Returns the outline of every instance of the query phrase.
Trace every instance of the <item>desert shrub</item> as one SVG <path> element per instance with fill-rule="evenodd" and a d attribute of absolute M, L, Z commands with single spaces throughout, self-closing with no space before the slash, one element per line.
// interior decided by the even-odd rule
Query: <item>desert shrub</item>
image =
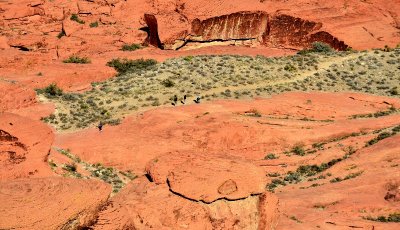
<path fill-rule="evenodd" d="M 359 114 L 353 115 L 350 117 L 354 119 L 361 118 L 369 118 L 373 117 L 378 118 L 378 117 L 387 116 L 392 114 L 398 111 L 397 110 L 395 107 L 391 107 L 387 110 L 383 111 L 379 111 L 375 113 L 363 114 Z"/>
<path fill-rule="evenodd" d="M 105 123 L 110 125 L 113 126 L 119 125 L 121 123 L 121 119 L 117 118 L 118 119 L 112 119 L 105 122 Z"/>
<path fill-rule="evenodd" d="M 161 80 L 161 84 L 165 86 L 166 87 L 172 87 L 176 84 L 170 79 L 166 79 L 162 81 Z"/>
<path fill-rule="evenodd" d="M 313 43 L 312 44 L 312 49 L 310 49 L 314 52 L 319 52 L 323 53 L 332 52 L 333 50 L 330 45 L 323 42 L 315 42 Z"/>
<path fill-rule="evenodd" d="M 343 179 L 339 177 L 337 177 L 333 179 L 330 180 L 330 183 L 336 183 L 346 180 L 354 178 L 360 176 L 363 172 L 364 171 L 359 171 L 361 172 L 351 173 L 343 178 Z"/>
<path fill-rule="evenodd" d="M 65 170 L 69 172 L 76 172 L 77 168 L 76 164 L 74 163 L 70 164 L 66 164 L 63 168 Z"/>
<path fill-rule="evenodd" d="M 385 45 L 383 49 L 383 51 L 388 52 L 392 52 L 390 51 L 394 50 L 387 45 Z"/>
<path fill-rule="evenodd" d="M 42 89 L 36 89 L 37 93 L 42 94 L 44 94 L 49 97 L 61 96 L 63 93 L 62 89 L 58 87 L 55 83 L 53 83 L 48 86 Z"/>
<path fill-rule="evenodd" d="M 366 146 L 365 144 L 366 147 L 371 145 L 375 144 L 381 140 L 382 140 L 391 136 L 395 134 L 395 132 L 392 133 L 388 132 L 384 132 L 380 133 L 376 138 L 374 138 L 367 142 Z"/>
<path fill-rule="evenodd" d="M 316 42 L 312 43 L 311 49 L 305 49 L 298 52 L 298 54 L 303 55 L 309 53 L 314 53 L 312 52 L 321 53 L 328 53 L 334 51 L 332 47 L 330 45 L 323 42 Z"/>
<path fill-rule="evenodd" d="M 396 88 L 398 87 L 394 87 L 388 92 L 392 95 L 400 95 L 400 93 L 398 89 Z"/>
<path fill-rule="evenodd" d="M 121 49 L 123 51 L 132 51 L 142 48 L 140 44 L 135 44 L 136 43 L 132 44 L 124 44 Z"/>
<path fill-rule="evenodd" d="M 82 19 L 81 20 L 77 14 L 72 14 L 70 18 L 70 20 L 77 22 L 80 24 L 84 24 L 85 23 Z"/>
<path fill-rule="evenodd" d="M 92 28 L 94 28 L 98 27 L 99 23 L 96 21 L 91 23 L 88 25 Z"/>
<path fill-rule="evenodd" d="M 73 56 L 75 55 L 71 56 L 67 59 L 62 62 L 67 63 L 83 64 L 87 64 L 91 62 L 89 58 L 83 57 Z"/>
<path fill-rule="evenodd" d="M 275 155 L 276 154 L 271 153 L 269 154 L 268 154 L 263 158 L 266 160 L 270 160 L 279 158 Z"/>
<path fill-rule="evenodd" d="M 116 58 L 118 59 L 113 59 L 107 63 L 107 66 L 113 67 L 119 74 L 120 75 L 124 74 L 128 72 L 132 72 L 140 70 L 144 70 L 149 69 L 157 64 L 157 61 L 153 59 L 139 59 L 135 60 L 123 59 Z"/>
<path fill-rule="evenodd" d="M 187 56 L 182 59 L 189 62 L 192 61 L 193 57 L 194 56 Z"/>
<path fill-rule="evenodd" d="M 77 94 L 67 93 L 65 94 L 63 94 L 62 99 L 66 101 L 75 101 L 79 99 L 79 96 Z"/>
<path fill-rule="evenodd" d="M 396 223 L 400 222 L 400 213 L 391 213 L 393 214 L 389 214 L 386 218 L 386 216 L 379 216 L 375 218 L 371 217 L 364 217 L 364 219 L 371 220 L 371 221 L 386 222 L 398 222 Z"/>
<path fill-rule="evenodd" d="M 270 184 L 269 183 L 266 187 L 269 191 L 273 192 L 275 188 L 276 188 L 280 185 L 285 186 L 286 184 L 285 182 L 279 179 L 273 179 Z"/>
<path fill-rule="evenodd" d="M 284 67 L 284 70 L 291 72 L 298 70 L 295 68 L 297 67 L 292 66 L 294 65 L 288 64 Z"/>
<path fill-rule="evenodd" d="M 293 147 L 291 151 L 293 153 L 296 155 L 303 156 L 305 155 L 305 151 L 302 145 L 297 145 Z"/>

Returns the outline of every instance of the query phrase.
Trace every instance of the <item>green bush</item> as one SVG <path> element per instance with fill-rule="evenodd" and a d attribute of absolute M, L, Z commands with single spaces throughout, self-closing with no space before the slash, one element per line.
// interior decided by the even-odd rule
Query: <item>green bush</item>
<path fill-rule="evenodd" d="M 296 67 L 292 66 L 294 65 L 288 64 L 284 67 L 284 70 L 291 72 L 293 72 L 297 70 Z"/>
<path fill-rule="evenodd" d="M 399 223 L 400 221 L 400 213 L 391 213 L 393 214 L 388 214 L 390 215 L 386 217 L 384 216 L 380 216 L 376 218 L 370 217 L 363 218 L 365 219 L 373 221 L 386 222 L 394 222 Z"/>
<path fill-rule="evenodd" d="M 192 61 L 193 57 L 194 56 L 187 56 L 182 59 L 189 62 Z"/>
<path fill-rule="evenodd" d="M 141 59 L 133 60 L 125 59 L 121 59 L 117 58 L 119 59 L 113 59 L 107 63 L 107 66 L 112 67 L 121 75 L 126 73 L 128 72 L 132 72 L 141 70 L 145 70 L 149 69 L 157 64 L 157 61 L 153 59 Z"/>
<path fill-rule="evenodd" d="M 66 164 L 63 168 L 65 170 L 69 172 L 76 172 L 77 168 L 76 164 L 74 163 L 70 164 Z"/>
<path fill-rule="evenodd" d="M 140 44 L 124 44 L 122 47 L 122 51 L 134 51 L 138 49 L 141 49 L 142 48 Z"/>
<path fill-rule="evenodd" d="M 265 160 L 270 160 L 279 158 L 274 154 L 272 153 L 269 154 L 264 157 Z"/>
<path fill-rule="evenodd" d="M 70 57 L 62 62 L 66 63 L 70 63 L 83 64 L 87 64 L 92 62 L 87 58 L 85 57 L 71 56 Z"/>
<path fill-rule="evenodd" d="M 303 150 L 303 146 L 301 145 L 298 145 L 294 146 L 292 150 L 290 151 L 296 155 L 303 156 L 306 154 L 304 148 Z"/>
<path fill-rule="evenodd" d="M 309 53 L 314 53 L 312 52 L 321 53 L 328 53 L 334 51 L 332 47 L 330 45 L 323 42 L 315 42 L 310 46 L 313 48 L 309 49 L 305 49 L 298 52 L 298 54 L 303 55 Z"/>
<path fill-rule="evenodd" d="M 365 144 L 366 147 L 371 145 L 375 144 L 381 140 L 382 140 L 386 138 L 390 137 L 396 133 L 384 132 L 383 132 L 381 133 L 375 138 L 374 138 L 367 142 L 366 146 Z"/>
<path fill-rule="evenodd" d="M 169 79 L 166 79 L 164 80 L 160 83 L 166 87 L 173 87 L 175 84 L 173 81 Z"/>
<path fill-rule="evenodd" d="M 38 89 L 37 92 L 37 93 L 42 94 L 42 93 L 45 94 L 50 97 L 61 96 L 63 93 L 62 89 L 58 87 L 55 83 L 53 83 L 48 86 L 42 89 Z"/>
<path fill-rule="evenodd" d="M 72 14 L 70 18 L 70 20 L 77 22 L 81 24 L 84 24 L 85 22 L 79 18 L 80 17 L 76 14 Z"/>
<path fill-rule="evenodd" d="M 330 45 L 323 42 L 316 42 L 312 43 L 312 51 L 315 52 L 321 52 L 323 53 L 332 52 L 333 50 Z"/>
<path fill-rule="evenodd" d="M 97 21 L 91 23 L 88 25 L 92 28 L 98 27 L 98 25 L 99 25 Z"/>

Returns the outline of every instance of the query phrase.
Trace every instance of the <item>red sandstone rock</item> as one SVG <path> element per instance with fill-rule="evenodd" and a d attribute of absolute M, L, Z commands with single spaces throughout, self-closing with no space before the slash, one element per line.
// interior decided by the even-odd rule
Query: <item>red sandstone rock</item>
<path fill-rule="evenodd" d="M 42 87 L 54 82 L 59 84 L 64 90 L 84 90 L 90 88 L 90 82 L 106 79 L 114 75 L 114 71 L 104 65 L 107 61 L 117 57 L 166 59 L 170 57 L 201 54 L 264 54 L 272 55 L 289 53 L 288 49 L 301 49 L 308 46 L 315 41 L 324 41 L 339 49 L 345 49 L 347 45 L 357 49 L 388 46 L 394 46 L 400 42 L 398 34 L 399 6 L 395 1 L 374 1 L 372 8 L 369 3 L 355 1 L 347 2 L 327 2 L 313 1 L 305 3 L 300 0 L 286 2 L 276 1 L 261 2 L 257 0 L 245 1 L 178 1 L 164 0 L 142 1 L 135 0 L 131 1 L 32 1 L 24 0 L 17 3 L 10 1 L 0 3 L 0 26 L 5 29 L 1 32 L 0 51 L 0 73 L 5 79 L 21 81 L 29 88 Z M 62 61 L 70 55 L 84 56 L 91 58 L 93 68 L 82 73 L 79 66 L 63 65 Z M 183 48 L 179 52 L 169 51 L 161 51 L 150 48 L 133 52 L 125 52 L 119 51 L 124 43 L 147 43 L 167 49 Z M 197 48 L 215 44 L 257 47 L 257 49 L 234 47 L 216 47 L 193 50 Z M 86 24 L 80 24 L 70 19 L 71 14 L 77 14 Z M 199 44 L 191 41 L 206 41 L 215 39 L 223 42 Z M 39 72 L 43 73 L 44 79 L 38 81 L 33 76 Z M 99 26 L 93 29 L 88 25 L 93 22 L 99 22 Z M 56 38 L 61 34 L 63 27 L 67 36 Z M 264 47 L 277 47 L 272 54 L 270 49 Z M 14 49 L 8 49 L 11 44 Z M 150 36 L 146 36 L 146 30 Z"/>
<path fill-rule="evenodd" d="M 380 117 L 374 123 L 367 119 L 355 120 L 347 120 L 350 115 L 372 113 L 389 109 L 392 103 L 395 108 L 400 108 L 400 101 L 395 98 L 381 97 L 352 93 L 288 93 L 275 96 L 270 99 L 260 99 L 249 101 L 233 101 L 225 100 L 197 105 L 191 105 L 174 108 L 161 108 L 145 112 L 136 116 L 127 118 L 119 127 L 106 126 L 100 136 L 95 127 L 70 134 L 62 134 L 57 136 L 55 145 L 64 149 L 68 148 L 89 162 L 95 163 L 99 161 L 106 165 L 113 165 L 123 170 L 131 169 L 138 173 L 143 173 L 146 163 L 168 153 L 189 155 L 180 159 L 171 158 L 170 164 L 177 165 L 183 163 L 182 159 L 198 156 L 206 152 L 208 156 L 217 156 L 223 153 L 227 156 L 236 157 L 244 157 L 248 159 L 262 159 L 269 152 L 281 152 L 291 148 L 298 143 L 310 144 L 327 140 L 365 130 L 380 129 L 398 124 L 399 115 Z M 165 177 L 169 172 L 166 168 L 159 171 L 147 167 L 157 183 L 165 183 Z M 257 110 L 264 116 L 259 120 L 248 116 L 244 116 L 245 112 L 253 109 Z M 316 120 L 325 120 L 330 119 L 334 121 L 330 123 L 301 121 L 305 117 Z M 207 111 L 209 115 L 194 119 Z M 292 119 L 276 119 L 288 116 Z M 154 144 L 153 138 L 157 138 L 157 144 Z M 310 100 L 311 104 L 306 103 Z"/>
<path fill-rule="evenodd" d="M 89 226 L 95 222 L 98 212 L 105 203 L 111 190 L 109 186 L 99 181 L 74 179 L 59 177 L 49 177 L 45 178 L 25 179 L 19 179 L 11 181 L 0 181 L 0 201 L 2 205 L 0 207 L 0 229 L 7 229 L 14 228 L 23 229 L 74 229 L 81 227 Z"/>
<path fill-rule="evenodd" d="M 261 194 L 264 191 L 265 183 L 263 179 L 263 170 L 250 162 L 238 159 L 230 159 L 223 156 L 210 156 L 204 157 L 203 154 L 176 154 L 168 153 L 152 160 L 146 167 L 147 174 L 155 183 L 159 184 L 168 183 L 172 191 L 189 199 L 209 203 L 219 199 L 235 200 L 245 198 L 251 195 Z"/>
<path fill-rule="evenodd" d="M 172 169 L 167 177 L 169 185 L 172 191 L 190 199 L 210 203 L 216 200 L 221 199 L 235 200 L 245 198 L 251 195 L 260 194 L 265 190 L 265 184 L 263 178 L 263 170 L 253 164 L 239 160 L 209 157 L 209 158 L 196 157 L 181 164 Z"/>
<path fill-rule="evenodd" d="M 21 86 L 21 84 L 17 84 L 14 82 L 0 81 L 0 113 L 11 109 L 18 109 L 30 106 L 35 104 L 36 102 L 36 96 L 35 92 L 31 89 Z"/>
<path fill-rule="evenodd" d="M 278 217 L 277 207 L 278 203 L 275 195 L 268 193 L 263 194 L 263 199 L 258 196 L 253 196 L 237 201 L 227 201 L 219 200 L 209 204 L 199 202 L 195 202 L 173 194 L 169 190 L 166 184 L 157 185 L 149 182 L 144 178 L 139 178 L 131 183 L 122 191 L 110 200 L 114 204 L 109 206 L 105 210 L 101 212 L 94 229 L 146 229 L 150 228 L 161 229 L 167 228 L 182 229 L 256 229 L 260 226 L 266 226 L 261 229 L 274 229 L 277 223 Z M 258 222 L 262 220 L 269 223 L 262 225 Z M 271 202 L 263 202 L 268 199 Z M 259 210 L 271 210 L 268 212 Z"/>
<path fill-rule="evenodd" d="M 16 115 L 8 113 L 0 114 L 0 166 L 0 181 L 18 178 L 22 178 L 41 177 L 53 174 L 52 173 L 46 161 L 47 154 L 49 153 L 51 145 L 54 139 L 54 135 L 49 127 L 40 121 L 36 121 Z"/>
<path fill-rule="evenodd" d="M 355 178 L 337 183 L 327 183 L 323 185 L 306 189 L 298 189 L 299 186 L 295 185 L 279 193 L 280 203 L 280 212 L 286 213 L 286 217 L 281 218 L 277 229 L 312 229 L 318 226 L 322 229 L 340 228 L 343 229 L 354 228 L 377 229 L 398 229 L 399 223 L 385 223 L 374 221 L 367 221 L 361 217 L 375 217 L 398 212 L 399 208 L 398 202 L 385 199 L 389 188 L 388 185 L 398 180 L 400 174 L 397 166 L 391 166 L 400 162 L 400 159 L 396 155 L 400 150 L 399 142 L 400 136 L 398 135 L 386 139 L 351 156 L 348 162 L 341 162 L 328 171 L 336 177 L 341 176 L 343 177 L 351 172 L 356 172 L 363 171 L 361 175 Z M 297 222 L 289 218 L 294 215 L 301 223 Z M 349 165 L 352 165 L 353 170 L 349 170 Z"/>

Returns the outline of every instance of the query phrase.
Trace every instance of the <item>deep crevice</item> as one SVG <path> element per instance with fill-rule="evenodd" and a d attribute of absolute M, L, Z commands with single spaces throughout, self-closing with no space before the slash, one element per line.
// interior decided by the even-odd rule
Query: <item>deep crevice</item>
<path fill-rule="evenodd" d="M 168 178 L 166 182 L 169 188 L 169 191 L 175 195 L 176 195 L 185 199 L 189 200 L 193 202 L 199 203 L 210 204 L 220 200 L 233 201 L 244 200 L 250 197 L 255 196 L 259 196 L 261 193 L 250 194 L 249 196 L 235 199 L 231 199 L 224 197 L 219 198 L 214 200 L 210 202 L 207 202 L 203 200 L 198 200 L 191 198 L 188 197 L 182 194 L 172 190 Z"/>
<path fill-rule="evenodd" d="M 12 46 L 10 47 L 18 49 L 25 52 L 31 51 L 30 50 L 30 49 L 24 46 L 14 45 L 16 46 Z"/>
<path fill-rule="evenodd" d="M 154 182 L 150 174 L 147 173 L 143 175 L 145 175 L 145 176 L 149 181 L 150 182 Z"/>

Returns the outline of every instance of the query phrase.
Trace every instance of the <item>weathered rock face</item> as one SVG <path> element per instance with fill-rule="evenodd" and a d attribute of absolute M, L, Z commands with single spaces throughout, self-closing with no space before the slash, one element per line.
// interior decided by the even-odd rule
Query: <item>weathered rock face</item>
<path fill-rule="evenodd" d="M 98 211 L 104 204 L 107 199 L 111 189 L 108 185 L 99 181 L 91 180 L 81 180 L 59 177 L 46 177 L 48 178 L 21 179 L 10 181 L 4 181 L 0 182 L 0 201 L 2 205 L 0 207 L 0 229 L 79 229 L 78 227 L 90 226 L 95 221 Z"/>
<path fill-rule="evenodd" d="M 263 43 L 268 46 L 277 47 L 285 47 L 298 49 L 305 48 L 309 47 L 313 42 L 320 41 L 329 44 L 334 48 L 338 50 L 345 50 L 348 46 L 344 42 L 340 41 L 329 33 L 325 31 L 319 31 L 322 27 L 322 23 L 319 23 L 298 18 L 287 15 L 277 15 L 273 16 L 269 22 L 267 30 L 263 39 Z"/>
<path fill-rule="evenodd" d="M 160 184 L 168 183 L 171 191 L 184 197 L 191 200 L 209 203 L 222 199 L 231 200 L 236 200 L 243 199 L 252 195 L 262 194 L 265 189 L 265 182 L 263 179 L 264 171 L 259 167 L 250 162 L 243 160 L 223 157 L 213 156 L 204 157 L 199 154 L 180 154 L 168 154 L 157 157 L 156 161 L 150 161 L 146 168 L 147 173 L 153 182 Z"/>
<path fill-rule="evenodd" d="M 217 41 L 240 41 L 249 40 L 248 45 L 254 45 L 259 44 L 270 47 L 280 47 L 296 49 L 308 48 L 314 42 L 319 41 L 327 43 L 337 50 L 345 50 L 348 46 L 344 42 L 340 41 L 329 33 L 325 31 L 321 30 L 323 24 L 283 14 L 271 15 L 266 12 L 258 11 L 251 12 L 245 11 L 209 18 L 204 20 L 194 19 L 191 24 L 191 29 L 189 35 L 185 29 L 180 33 L 176 33 L 168 37 L 164 36 L 166 39 L 160 41 L 158 33 L 157 20 L 160 16 L 151 15 L 145 14 L 145 20 L 149 28 L 147 42 L 160 48 L 173 49 L 178 49 L 183 47 L 186 43 L 199 42 L 203 43 Z"/>
<path fill-rule="evenodd" d="M 22 178 L 44 176 L 50 175 L 51 171 L 46 162 L 46 157 L 49 151 L 54 138 L 54 135 L 49 127 L 41 122 L 32 120 L 14 114 L 6 113 L 0 114 L 0 181 L 17 178 Z"/>
<path fill-rule="evenodd" d="M 240 39 L 256 39 L 261 37 L 265 33 L 268 26 L 268 21 L 269 17 L 267 13 L 259 11 L 261 12 L 239 12 L 227 15 L 216 17 L 211 18 L 201 21 L 198 19 L 193 20 L 192 25 L 192 35 L 191 39 L 195 41 L 229 40 Z"/>
<path fill-rule="evenodd" d="M 25 107 L 30 106 L 36 103 L 36 98 L 35 91 L 32 89 L 28 89 L 30 88 L 23 87 L 19 84 L 16 84 L 12 82 L 1 82 L 0 80 L 0 112 L 3 112 L 12 109 L 19 109 Z"/>
<path fill-rule="evenodd" d="M 209 204 L 190 200 L 172 193 L 166 184 L 157 184 L 149 182 L 146 178 L 142 177 L 133 181 L 120 193 L 111 199 L 111 205 L 107 206 L 99 215 L 98 221 L 94 226 L 95 229 L 147 229 L 151 228 L 158 229 L 247 229 L 275 229 L 279 217 L 278 208 L 278 199 L 274 194 L 268 193 L 264 193 L 259 196 L 250 196 L 240 200 L 234 201 L 219 200 Z"/>
<path fill-rule="evenodd" d="M 111 199 L 112 205 L 107 206 L 105 210 L 100 213 L 99 221 L 94 227 L 98 229 L 140 229 L 153 228 L 160 229 L 164 228 L 183 229 L 274 229 L 278 222 L 279 215 L 278 206 L 278 198 L 273 194 L 265 191 L 264 173 L 261 167 L 255 165 L 249 161 L 211 156 L 205 157 L 200 154 L 186 153 L 168 153 L 151 160 L 146 167 L 147 175 L 133 181 L 120 193 Z"/>

